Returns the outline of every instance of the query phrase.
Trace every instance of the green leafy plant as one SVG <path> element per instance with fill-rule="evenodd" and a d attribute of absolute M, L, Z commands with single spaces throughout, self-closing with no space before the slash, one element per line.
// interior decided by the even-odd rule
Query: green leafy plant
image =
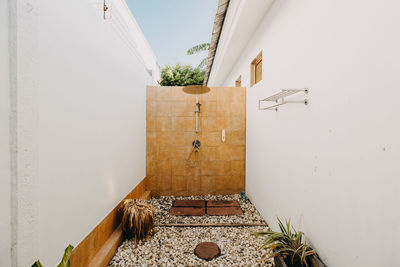
<path fill-rule="evenodd" d="M 210 49 L 210 43 L 204 43 L 197 45 L 189 49 L 187 52 L 188 55 L 192 55 L 200 52 L 207 51 Z M 208 57 L 204 58 L 198 66 L 200 68 L 202 68 L 206 66 Z"/>
<path fill-rule="evenodd" d="M 160 85 L 165 86 L 179 86 L 196 85 L 200 85 L 204 82 L 205 71 L 203 71 L 199 68 L 193 68 L 192 66 L 188 65 L 183 66 L 179 63 L 174 66 L 167 65 L 162 69 L 161 74 L 161 78 Z"/>
<path fill-rule="evenodd" d="M 70 245 L 65 249 L 63 257 L 61 261 L 57 266 L 60 267 L 70 267 L 70 258 L 72 251 L 74 247 L 71 245 Z M 43 267 L 43 266 L 39 260 L 38 260 L 30 267 Z"/>
<path fill-rule="evenodd" d="M 309 267 L 310 260 L 310 256 L 317 254 L 306 242 L 304 237 L 304 233 L 295 229 L 287 219 L 284 224 L 277 216 L 279 228 L 280 228 L 281 232 L 267 231 L 261 231 L 253 235 L 266 237 L 261 249 L 266 249 L 266 253 L 263 255 L 269 255 L 269 257 L 273 257 L 280 256 L 284 259 L 287 264 L 293 266 L 305 266 Z"/>

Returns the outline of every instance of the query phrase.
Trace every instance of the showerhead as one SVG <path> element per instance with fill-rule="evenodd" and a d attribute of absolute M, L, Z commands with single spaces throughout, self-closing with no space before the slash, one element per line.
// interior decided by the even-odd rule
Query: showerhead
<path fill-rule="evenodd" d="M 201 94 L 208 93 L 210 90 L 210 88 L 202 85 L 189 85 L 191 86 L 186 86 L 182 89 L 183 91 L 184 92 L 190 94 Z"/>

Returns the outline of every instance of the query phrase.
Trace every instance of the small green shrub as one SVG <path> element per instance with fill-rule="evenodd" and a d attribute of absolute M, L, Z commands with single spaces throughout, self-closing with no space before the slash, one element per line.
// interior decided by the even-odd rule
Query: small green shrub
<path fill-rule="evenodd" d="M 181 66 L 179 63 L 174 66 L 167 65 L 162 69 L 161 73 L 161 77 L 160 86 L 180 86 L 195 85 L 199 85 L 203 84 L 205 73 L 205 71 L 198 68 L 194 68 L 190 65 Z"/>
<path fill-rule="evenodd" d="M 285 226 L 277 216 L 279 228 L 280 228 L 281 232 L 267 231 L 261 231 L 253 235 L 266 237 L 261 249 L 266 249 L 266 253 L 263 255 L 267 255 L 270 257 L 280 256 L 284 258 L 285 262 L 289 265 L 294 266 L 305 266 L 309 267 L 309 257 L 316 254 L 316 253 L 307 243 L 304 238 L 304 233 L 300 231 L 296 231 L 296 229 L 290 224 L 290 220 L 288 221 L 286 220 Z"/>

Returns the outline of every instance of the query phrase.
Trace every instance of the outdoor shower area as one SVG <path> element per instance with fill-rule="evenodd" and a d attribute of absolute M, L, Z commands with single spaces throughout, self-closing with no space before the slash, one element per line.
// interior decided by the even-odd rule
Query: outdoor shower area
<path fill-rule="evenodd" d="M 146 132 L 146 174 L 148 181 L 147 187 L 151 192 L 152 196 L 168 195 L 179 196 L 218 194 L 223 195 L 239 193 L 245 189 L 246 91 L 245 87 L 216 87 L 190 86 L 185 88 L 181 87 L 160 87 L 148 86 L 147 91 Z"/>

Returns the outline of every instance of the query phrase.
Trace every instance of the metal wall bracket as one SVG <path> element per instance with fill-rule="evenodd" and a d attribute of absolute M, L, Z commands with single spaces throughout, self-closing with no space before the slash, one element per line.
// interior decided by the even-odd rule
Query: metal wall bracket
<path fill-rule="evenodd" d="M 286 97 L 299 93 L 303 93 L 307 95 L 310 89 L 306 88 L 304 89 L 284 89 L 279 93 L 273 95 L 264 99 L 259 100 L 259 107 L 258 105 L 259 110 L 273 110 L 278 111 L 278 106 L 279 106 L 290 103 L 301 103 L 307 105 L 309 101 L 306 97 L 304 100 L 296 101 L 291 101 L 285 100 Z M 270 106 L 264 107 L 262 105 L 263 102 L 275 102 L 275 104 Z"/>

